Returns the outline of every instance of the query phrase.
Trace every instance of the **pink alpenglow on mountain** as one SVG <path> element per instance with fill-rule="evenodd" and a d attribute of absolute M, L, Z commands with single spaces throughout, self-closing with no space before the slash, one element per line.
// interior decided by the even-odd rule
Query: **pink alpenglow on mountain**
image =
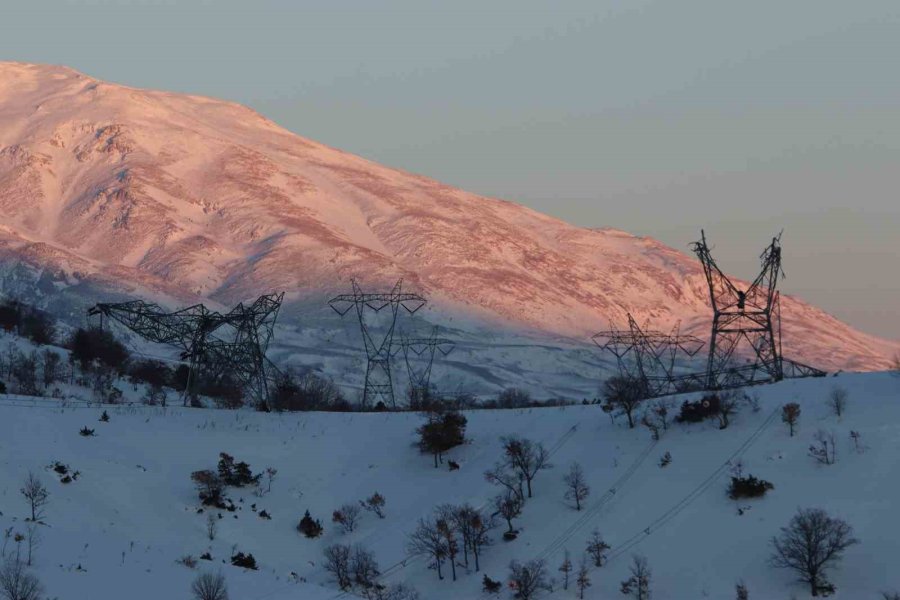
<path fill-rule="evenodd" d="M 665 329 L 680 320 L 687 331 L 707 337 L 711 314 L 701 268 L 696 258 L 649 239 L 618 231 L 582 229 L 509 202 L 470 194 L 429 179 L 382 166 L 295 135 L 243 106 L 203 97 L 136 89 L 95 80 L 66 67 L 0 62 L 0 287 L 11 294 L 27 290 L 51 308 L 60 296 L 88 301 L 136 295 L 175 305 L 201 300 L 226 306 L 275 290 L 286 290 L 287 303 L 274 349 L 280 360 L 308 364 L 334 374 L 359 371 L 357 330 L 327 314 L 328 294 L 349 291 L 349 279 L 356 276 L 365 288 L 391 287 L 397 279 L 430 299 L 423 319 L 446 326 L 460 338 L 459 353 L 450 354 L 442 368 L 444 383 L 471 381 L 477 389 L 532 382 L 551 393 L 597 390 L 595 381 L 606 358 L 590 348 L 590 334 L 632 314 Z M 877 370 L 887 368 L 899 345 L 860 332 L 796 298 L 782 298 L 785 355 L 825 369 Z M 785 263 L 790 264 L 790 236 L 785 238 Z"/>

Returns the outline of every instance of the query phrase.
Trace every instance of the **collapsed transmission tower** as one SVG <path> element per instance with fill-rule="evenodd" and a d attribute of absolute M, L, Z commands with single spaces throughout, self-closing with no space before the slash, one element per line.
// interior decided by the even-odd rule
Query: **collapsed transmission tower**
<path fill-rule="evenodd" d="M 197 378 L 202 374 L 214 380 L 234 377 L 258 404 L 268 403 L 268 367 L 274 367 L 264 355 L 273 336 L 275 321 L 284 296 L 284 292 L 261 296 L 249 307 L 241 303 L 225 314 L 210 310 L 200 303 L 174 312 L 167 312 L 158 305 L 139 300 L 121 303 L 100 303 L 88 310 L 89 315 L 101 315 L 116 321 L 145 339 L 158 343 L 174 346 L 181 350 L 181 359 L 189 361 L 190 368 L 184 399 L 185 405 L 189 395 L 196 395 Z"/>
<path fill-rule="evenodd" d="M 701 239 L 691 246 L 702 263 L 709 290 L 713 316 L 705 385 L 706 389 L 723 389 L 779 381 L 787 374 L 794 377 L 821 376 L 826 373 L 796 362 L 783 359 L 781 343 L 780 296 L 777 289 L 778 277 L 782 277 L 780 233 L 760 255 L 761 267 L 759 275 L 746 289 L 740 289 L 720 269 L 712 257 L 704 233 L 701 229 Z M 752 349 L 751 362 L 744 364 L 738 362 L 748 354 Z"/>
<path fill-rule="evenodd" d="M 413 397 L 424 399 L 430 391 L 430 379 L 435 356 L 438 352 L 443 356 L 448 355 L 455 346 L 454 342 L 448 339 L 438 337 L 438 328 L 434 327 L 430 337 L 422 338 L 410 338 L 401 333 L 400 344 L 406 365 Z"/>
<path fill-rule="evenodd" d="M 327 303 L 342 317 L 355 308 L 358 317 L 367 358 L 367 364 L 362 403 L 366 404 L 380 396 L 392 406 L 396 406 L 394 395 L 391 366 L 393 338 L 400 307 L 412 315 L 426 304 L 426 299 L 416 293 L 402 292 L 402 278 L 390 292 L 378 293 L 364 293 L 355 280 L 351 280 L 353 293 L 335 296 Z M 389 323 L 384 331 L 374 332 L 367 322 L 367 314 L 378 313 L 385 309 L 389 309 Z"/>
<path fill-rule="evenodd" d="M 685 376 L 676 376 L 674 372 L 677 356 L 681 354 L 688 358 L 695 356 L 704 345 L 704 341 L 692 335 L 680 334 L 678 324 L 668 333 L 649 329 L 647 325 L 641 328 L 631 314 L 628 314 L 628 329 L 623 330 L 612 327 L 608 330 L 597 333 L 592 338 L 596 345 L 616 357 L 619 374 L 640 382 L 643 395 L 647 398 L 651 398 L 686 391 L 702 386 L 702 383 Z"/>

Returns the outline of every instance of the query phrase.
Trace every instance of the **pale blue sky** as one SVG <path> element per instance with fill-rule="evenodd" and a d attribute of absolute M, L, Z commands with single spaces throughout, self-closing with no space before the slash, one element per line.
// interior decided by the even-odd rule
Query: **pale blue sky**
<path fill-rule="evenodd" d="M 658 238 L 684 251 L 704 226 L 723 267 L 745 277 L 754 277 L 759 252 L 774 233 L 785 228 L 785 292 L 799 294 L 864 330 L 900 340 L 900 167 L 900 3 L 895 0 L 671 0 L 495 1 L 481 0 L 301 1 L 4 1 L 0 2 L 0 58 L 69 65 L 98 78 L 139 86 L 211 95 L 246 103 L 293 131 L 389 165 L 424 174 L 472 191 L 513 200 L 586 227 L 610 226 Z"/>

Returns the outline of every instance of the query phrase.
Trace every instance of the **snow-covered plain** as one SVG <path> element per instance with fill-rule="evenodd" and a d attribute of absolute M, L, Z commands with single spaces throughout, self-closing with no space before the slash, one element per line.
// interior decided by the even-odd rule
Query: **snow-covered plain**
<path fill-rule="evenodd" d="M 498 528 L 482 562 L 483 572 L 503 580 L 510 559 L 545 558 L 553 576 L 566 548 L 577 560 L 591 531 L 597 527 L 612 547 L 610 563 L 592 571 L 591 599 L 622 597 L 618 590 L 633 552 L 647 555 L 652 570 L 654 599 L 732 598 L 736 580 L 744 579 L 754 599 L 806 598 L 809 592 L 788 573 L 768 567 L 769 541 L 800 507 L 821 507 L 849 521 L 862 543 L 849 549 L 842 567 L 832 575 L 840 599 L 877 598 L 880 590 L 899 588 L 900 524 L 900 377 L 878 373 L 789 381 L 759 388 L 760 411 L 745 406 L 726 431 L 713 424 L 675 425 L 654 444 L 646 429 L 628 430 L 621 419 L 614 426 L 597 406 L 468 412 L 468 443 L 447 455 L 462 465 L 458 472 L 435 467 L 412 446 L 420 415 L 405 413 L 319 413 L 277 414 L 174 407 L 107 406 L 110 422 L 97 422 L 102 409 L 75 403 L 63 407 L 58 400 L 0 396 L 0 417 L 6 426 L 0 441 L 0 527 L 25 534 L 28 510 L 18 490 L 28 469 L 37 472 L 51 491 L 34 568 L 52 598 L 74 600 L 186 598 L 195 572 L 176 562 L 181 557 L 211 551 L 214 562 L 201 561 L 198 570 L 222 570 L 235 600 L 321 599 L 342 597 L 320 565 L 322 549 L 331 543 L 361 543 L 374 551 L 388 582 L 408 581 L 428 600 L 482 598 L 481 575 L 460 569 L 460 581 L 439 581 L 424 559 L 406 556 L 406 537 L 418 518 L 444 502 L 484 505 L 497 491 L 482 476 L 500 455 L 499 436 L 514 433 L 542 442 L 552 453 L 553 468 L 537 475 L 534 495 L 517 524 L 522 533 L 514 543 L 501 542 Z M 216 540 L 209 542 L 190 472 L 215 467 L 219 452 L 227 452 L 259 471 L 271 466 L 279 470 L 270 492 L 259 498 L 242 488 L 228 491 L 241 510 L 223 515 Z M 741 457 L 748 472 L 773 482 L 776 488 L 762 500 L 733 502 L 724 495 L 731 461 Z M 329 520 L 335 507 L 367 497 L 377 490 L 387 498 L 386 519 L 365 512 L 359 529 L 342 535 Z M 572 460 L 583 464 L 592 490 L 585 509 L 578 513 L 563 500 L 562 477 Z M 836 465 L 820 466 L 806 452 L 816 430 L 835 431 L 839 456 Z M 314 541 L 300 536 L 294 528 L 306 509 L 325 523 L 325 536 Z M 803 407 L 798 434 L 792 438 L 778 416 L 782 403 L 796 401 Z M 849 390 L 849 406 L 843 418 L 833 417 L 824 402 L 834 384 Z M 221 563 L 236 549 L 256 556 L 261 570 L 247 571 Z M 57 460 L 81 472 L 77 481 L 63 485 L 49 466 Z M 849 431 L 860 431 L 866 451 L 855 452 Z M 545 598 L 576 598 L 559 586 Z M 253 503 L 273 516 L 266 521 L 250 508 Z M 657 466 L 666 451 L 674 458 L 667 468 Z M 84 425 L 96 430 L 95 438 L 78 435 Z M 15 552 L 15 542 L 9 541 L 5 552 Z"/>

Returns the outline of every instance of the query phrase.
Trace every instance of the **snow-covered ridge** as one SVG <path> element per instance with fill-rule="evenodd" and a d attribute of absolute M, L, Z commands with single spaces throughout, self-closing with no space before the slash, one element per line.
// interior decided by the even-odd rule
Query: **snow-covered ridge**
<path fill-rule="evenodd" d="M 290 303 L 283 324 L 317 323 L 327 294 L 345 289 L 351 276 L 370 286 L 390 286 L 400 277 L 430 299 L 429 320 L 468 330 L 527 333 L 531 344 L 561 338 L 584 345 L 590 334 L 630 312 L 665 329 L 681 319 L 685 328 L 706 336 L 710 316 L 702 274 L 696 259 L 654 241 L 615 230 L 585 230 L 506 201 L 476 196 L 429 179 L 384 167 L 293 134 L 242 106 L 208 98 L 137 89 L 101 82 L 65 67 L 0 62 L 0 265 L 3 288 L 16 288 L 25 267 L 44 294 L 71 293 L 92 299 L 112 292 L 156 297 L 175 303 L 204 299 L 228 305 L 274 290 L 287 290 Z M 785 353 L 825 369 L 885 369 L 899 345 L 857 331 L 798 299 L 783 299 Z M 594 367 L 582 362 L 583 373 Z"/>

